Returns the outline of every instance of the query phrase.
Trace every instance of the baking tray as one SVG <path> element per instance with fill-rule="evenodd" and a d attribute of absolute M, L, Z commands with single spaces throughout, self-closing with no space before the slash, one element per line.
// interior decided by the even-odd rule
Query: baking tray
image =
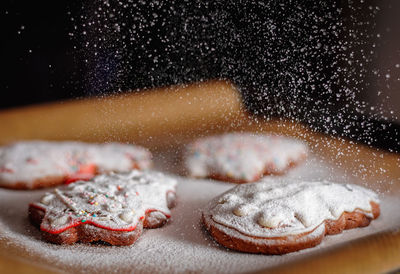
<path fill-rule="evenodd" d="M 183 86 L 178 86 L 108 97 L 60 102 L 8 110 L 0 112 L 0 143 L 4 144 L 21 139 L 78 140 L 97 142 L 108 141 L 133 142 L 148 147 L 155 156 L 156 168 L 178 176 L 183 175 L 180 160 L 180 153 L 185 143 L 196 137 L 230 131 L 271 132 L 295 137 L 307 141 L 312 151 L 308 161 L 285 176 L 320 179 L 326 178 L 338 181 L 362 184 L 379 191 L 382 199 L 382 216 L 366 228 L 350 230 L 338 235 L 326 237 L 323 243 L 318 247 L 282 256 L 272 256 L 245 254 L 227 250 L 216 245 L 202 228 L 199 222 L 199 208 L 213 196 L 230 188 L 232 184 L 207 180 L 189 180 L 179 176 L 178 196 L 179 202 L 168 225 L 160 229 L 146 231 L 135 245 L 129 248 L 80 245 L 66 248 L 41 242 L 39 232 L 29 224 L 26 217 L 27 199 L 35 200 L 43 191 L 22 191 L 0 190 L 3 207 L 0 211 L 0 270 L 5 271 L 36 273 L 46 271 L 89 271 L 180 272 L 325 272 L 329 270 L 343 272 L 384 272 L 400 267 L 400 211 L 400 184 L 399 155 L 381 151 L 345 140 L 316 133 L 299 123 L 283 120 L 261 120 L 251 116 L 244 109 L 235 86 L 226 81 L 211 81 Z M 128 264 L 124 258 L 130 257 L 134 264 Z M 91 256 L 84 257 L 85 252 Z"/>

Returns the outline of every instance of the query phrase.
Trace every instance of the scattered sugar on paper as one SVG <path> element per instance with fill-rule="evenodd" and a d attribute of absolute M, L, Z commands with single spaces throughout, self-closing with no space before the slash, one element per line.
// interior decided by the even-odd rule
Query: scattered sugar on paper
<path fill-rule="evenodd" d="M 395 208 L 399 206 L 399 201 L 387 195 L 383 198 L 382 209 L 382 216 L 373 222 L 369 227 L 347 231 L 339 235 L 326 237 L 320 246 L 294 253 L 281 256 L 271 256 L 241 253 L 228 250 L 215 243 L 203 228 L 200 222 L 200 210 L 210 199 L 234 186 L 233 184 L 207 180 L 194 180 L 181 178 L 177 189 L 178 199 L 178 204 L 172 211 L 172 217 L 167 225 L 159 229 L 145 230 L 139 239 L 134 245 L 126 247 L 118 247 L 90 244 L 77 244 L 70 246 L 63 246 L 47 243 L 41 240 L 39 231 L 29 223 L 27 216 L 27 206 L 30 201 L 37 200 L 47 190 L 31 191 L 22 191 L 0 190 L 0 197 L 4 203 L 0 211 L 0 243 L 8 249 L 10 255 L 24 258 L 43 266 L 51 266 L 62 270 L 74 272 L 124 272 L 147 273 L 161 272 L 180 273 L 186 272 L 213 273 L 246 272 L 259 270 L 289 262 L 333 245 L 380 231 L 400 224 L 400 215 L 398 219 L 392 214 L 398 214 Z M 339 171 L 334 167 L 312 156 L 305 165 L 295 168 L 288 176 L 309 179 L 316 179 L 326 178 L 340 182 L 348 182 L 349 177 Z M 165 155 L 155 159 L 157 168 L 163 170 L 172 170 L 165 159 L 169 159 L 175 155 Z M 316 171 L 311 174 L 309 170 Z"/>

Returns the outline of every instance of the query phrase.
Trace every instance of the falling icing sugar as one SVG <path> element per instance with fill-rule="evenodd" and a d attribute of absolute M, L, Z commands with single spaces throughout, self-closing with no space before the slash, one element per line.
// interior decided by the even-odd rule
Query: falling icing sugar
<path fill-rule="evenodd" d="M 385 33 L 378 33 L 378 16 L 385 16 L 381 8 L 391 4 L 372 5 L 366 1 L 334 2 L 319 1 L 312 3 L 301 1 L 280 2 L 276 1 L 232 1 L 228 3 L 221 1 L 206 2 L 195 0 L 187 2 L 161 1 L 97 1 L 93 3 L 82 3 L 77 12 L 69 15 L 74 28 L 70 34 L 84 60 L 85 90 L 90 94 L 99 94 L 221 78 L 229 79 L 239 87 L 248 110 L 259 116 L 249 124 L 257 124 L 259 119 L 269 119 L 276 117 L 303 121 L 313 129 L 331 134 L 347 136 L 368 144 L 378 143 L 385 144 L 397 141 L 383 142 L 375 137 L 374 121 L 396 120 L 395 113 L 386 105 L 391 99 L 384 94 L 390 94 L 390 80 L 399 79 L 396 63 L 391 69 L 377 68 L 375 64 L 380 62 L 379 50 L 385 38 Z M 365 102 L 367 92 L 372 90 L 383 101 L 371 106 Z M 353 170 L 354 176 L 363 176 L 372 170 L 357 161 L 361 168 Z M 348 146 L 341 148 L 333 157 L 359 153 Z M 328 147 L 332 144 L 327 140 L 317 140 L 306 133 L 303 137 L 312 139 L 320 147 Z M 232 126 L 244 125 L 242 119 L 232 119 Z M 376 171 L 384 176 L 386 171 L 383 167 Z M 189 98 L 188 104 L 192 104 L 196 98 Z M 382 83 L 375 89 L 374 83 Z M 383 130 L 391 125 L 382 125 Z M 106 107 L 100 111 L 111 111 Z M 122 136 L 108 136 L 114 139 Z"/>
<path fill-rule="evenodd" d="M 222 1 L 205 2 L 196 0 L 191 2 L 101 1 L 89 4 L 83 3 L 79 11 L 70 16 L 74 28 L 70 34 L 82 54 L 86 64 L 87 89 L 89 93 L 124 90 L 227 77 L 240 86 L 248 104 L 252 110 L 269 118 L 273 115 L 303 120 L 330 132 L 338 122 L 351 124 L 350 114 L 355 111 L 362 115 L 368 107 L 361 96 L 373 81 L 386 81 L 390 71 L 380 70 L 374 66 L 374 61 L 378 60 L 377 52 L 385 35 L 378 32 L 377 17 L 386 4 L 374 5 L 365 2 L 353 1 L 345 3 L 319 1 L 314 3 L 306 3 L 302 1 L 280 2 L 272 1 L 236 2 L 226 3 Z M 378 105 L 376 113 L 381 116 L 386 112 L 383 105 Z"/>

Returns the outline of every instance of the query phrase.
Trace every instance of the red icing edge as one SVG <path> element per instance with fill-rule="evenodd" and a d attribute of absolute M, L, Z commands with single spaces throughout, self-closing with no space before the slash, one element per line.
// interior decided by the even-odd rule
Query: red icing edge
<path fill-rule="evenodd" d="M 80 180 L 86 181 L 89 180 L 95 176 L 97 171 L 97 166 L 94 164 L 84 164 L 86 165 L 81 165 L 80 164 L 79 169 L 76 173 L 67 175 L 67 176 L 64 182 L 65 184 L 69 184 L 74 182 Z"/>
<path fill-rule="evenodd" d="M 78 181 L 87 181 L 91 179 L 96 175 L 94 174 L 76 173 L 77 174 L 72 174 L 67 176 L 64 182 L 64 184 L 69 184 Z"/>
<path fill-rule="evenodd" d="M 90 220 L 86 220 L 85 222 L 81 222 L 81 220 L 74 220 L 71 224 L 67 226 L 60 229 L 47 229 L 42 227 L 42 225 L 40 226 L 40 230 L 46 232 L 53 234 L 59 234 L 69 229 L 77 226 L 82 225 L 90 224 L 100 228 L 112 231 L 116 231 L 127 232 L 132 231 L 136 229 L 137 225 L 131 227 L 123 228 L 113 228 L 104 226 Z M 30 203 L 29 206 L 45 212 L 46 210 L 45 208 L 38 205 L 34 203 Z M 149 209 L 145 211 L 146 214 L 155 211 L 160 211 L 156 209 Z M 162 212 L 167 218 L 171 218 L 171 215 L 166 213 Z M 146 216 L 142 216 L 138 219 L 143 220 Z"/>
<path fill-rule="evenodd" d="M 14 173 L 14 170 L 13 170 L 9 168 L 4 167 L 0 167 L 0 172 L 5 173 Z"/>

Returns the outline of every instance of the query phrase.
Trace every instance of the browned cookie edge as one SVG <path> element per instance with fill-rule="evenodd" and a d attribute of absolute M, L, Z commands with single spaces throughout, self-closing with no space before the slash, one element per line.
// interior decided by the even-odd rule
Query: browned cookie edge
<path fill-rule="evenodd" d="M 325 232 L 317 237 L 307 237 L 312 232 L 286 237 L 275 238 L 277 243 L 269 245 L 257 244 L 255 241 L 264 239 L 241 234 L 249 240 L 246 240 L 227 234 L 217 227 L 222 225 L 215 223 L 209 218 L 210 222 L 207 221 L 203 212 L 202 219 L 203 223 L 213 238 L 220 244 L 230 249 L 236 250 L 249 253 L 259 253 L 271 255 L 280 255 L 308 248 L 316 246 L 321 242 L 325 235 L 329 235 L 341 233 L 343 230 L 352 228 L 368 226 L 372 219 L 378 218 L 380 214 L 380 205 L 374 202 L 370 202 L 373 216 L 372 218 L 366 215 L 362 210 L 358 209 L 352 212 L 345 212 L 336 220 L 325 220 Z M 232 229 L 226 227 L 223 228 Z"/>
<path fill-rule="evenodd" d="M 70 228 L 58 234 L 53 234 L 45 231 L 41 231 L 42 236 L 46 241 L 58 244 L 72 244 L 76 242 L 85 242 L 85 243 L 101 241 L 109 243 L 111 245 L 131 245 L 136 241 L 143 231 L 143 221 L 140 219 L 134 231 L 114 231 L 102 228 L 100 228 L 90 224 L 84 224 Z M 40 229 L 40 225 L 44 217 L 44 212 L 36 207 L 30 205 L 28 214 L 31 223 Z"/>
<path fill-rule="evenodd" d="M 158 228 L 162 226 L 167 223 L 169 217 L 164 214 L 163 212 L 156 210 L 152 211 L 150 211 L 146 212 L 145 217 L 143 224 L 143 227 L 146 228 L 151 229 Z M 177 202 L 176 193 L 172 191 L 168 191 L 166 194 L 167 205 L 169 209 L 175 207 Z"/>

